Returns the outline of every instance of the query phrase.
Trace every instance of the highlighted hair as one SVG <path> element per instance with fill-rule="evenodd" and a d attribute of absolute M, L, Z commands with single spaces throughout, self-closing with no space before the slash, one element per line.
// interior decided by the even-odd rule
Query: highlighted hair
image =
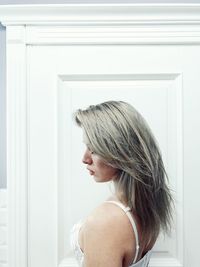
<path fill-rule="evenodd" d="M 82 127 L 88 139 L 90 148 L 95 153 L 102 157 L 107 164 L 111 165 L 119 170 L 119 175 L 113 180 L 115 187 L 116 193 L 120 199 L 123 198 L 127 205 L 133 209 L 139 218 L 143 233 L 143 237 L 148 237 L 148 240 L 156 239 L 161 229 L 166 233 L 169 233 L 171 229 L 173 199 L 168 184 L 168 178 L 164 166 L 161 154 L 157 143 L 150 129 L 145 120 L 141 115 L 134 107 L 127 103 L 122 101 L 108 101 L 97 105 L 93 105 L 84 110 L 78 109 L 75 114 L 75 120 L 78 125 Z"/>

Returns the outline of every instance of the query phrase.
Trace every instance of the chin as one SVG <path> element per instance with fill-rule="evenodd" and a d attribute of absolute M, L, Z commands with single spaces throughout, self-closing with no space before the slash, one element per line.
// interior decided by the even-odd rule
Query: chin
<path fill-rule="evenodd" d="M 102 180 L 97 177 L 94 177 L 94 180 L 99 183 L 104 182 Z"/>
<path fill-rule="evenodd" d="M 94 175 L 94 180 L 99 183 L 103 183 L 108 182 L 112 180 L 111 178 L 103 178 L 95 176 Z"/>

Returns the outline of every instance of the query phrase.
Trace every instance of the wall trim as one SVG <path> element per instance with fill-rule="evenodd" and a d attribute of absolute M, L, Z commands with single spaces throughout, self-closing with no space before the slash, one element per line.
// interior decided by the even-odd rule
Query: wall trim
<path fill-rule="evenodd" d="M 129 45 L 134 44 L 157 44 L 161 45 L 170 44 L 200 44 L 200 4 L 67 4 L 63 5 L 6 5 L 0 7 L 0 20 L 7 28 L 10 26 L 26 26 L 25 39 L 26 44 L 40 45 L 55 44 L 67 45 L 68 44 L 104 44 L 108 45 L 119 44 L 125 44 Z M 14 36 L 6 39 L 13 43 Z"/>
<path fill-rule="evenodd" d="M 163 24 L 184 25 L 200 25 L 200 4 L 76 4 L 52 5 L 5 5 L 0 7 L 0 20 L 4 26 L 11 25 L 64 25 L 68 24 L 73 25 L 81 24 L 90 25 L 136 25 L 159 25 Z"/>
<path fill-rule="evenodd" d="M 27 167 L 27 112 L 26 107 L 27 103 L 26 92 L 26 48 L 24 40 L 25 32 L 25 26 L 7 26 L 7 33 L 6 54 L 7 60 L 6 69 L 7 73 L 6 90 L 7 99 L 6 97 L 7 133 L 7 184 L 8 206 L 8 266 L 17 267 L 27 267 L 27 250 L 28 252 L 27 243 L 27 229 L 28 225 L 27 218 Z"/>
<path fill-rule="evenodd" d="M 150 259 L 149 267 L 181 267 L 183 266 L 177 259 L 173 258 L 164 258 L 160 259 L 156 258 L 151 258 L 153 259 Z M 73 258 L 67 258 L 69 259 L 65 259 L 57 266 L 60 267 L 78 267 L 78 262 Z"/>
<path fill-rule="evenodd" d="M 8 248 L 7 231 L 8 226 L 7 213 L 8 213 L 7 208 L 7 190 L 5 189 L 0 189 L 0 266 L 8 266 L 7 263 Z"/>

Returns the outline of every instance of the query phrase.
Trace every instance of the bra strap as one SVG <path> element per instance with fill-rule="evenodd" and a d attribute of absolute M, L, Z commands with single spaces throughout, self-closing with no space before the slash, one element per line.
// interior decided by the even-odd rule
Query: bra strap
<path fill-rule="evenodd" d="M 125 212 L 129 219 L 133 228 L 135 236 L 136 244 L 136 251 L 134 260 L 132 264 L 134 264 L 136 261 L 138 256 L 139 250 L 139 241 L 137 228 L 134 220 L 132 216 L 131 215 L 130 211 L 131 211 L 130 207 L 126 207 L 121 203 L 116 201 L 106 200 L 108 201 L 104 201 L 107 202 L 112 203 L 117 205 L 118 206 Z"/>

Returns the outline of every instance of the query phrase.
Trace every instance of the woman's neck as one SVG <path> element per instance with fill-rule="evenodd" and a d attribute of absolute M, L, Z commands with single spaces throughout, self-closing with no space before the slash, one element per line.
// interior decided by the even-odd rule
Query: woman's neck
<path fill-rule="evenodd" d="M 119 201 L 120 202 L 124 204 L 124 205 L 128 205 L 127 204 L 125 200 L 126 199 L 122 197 L 122 194 L 114 194 L 110 196 L 107 200 Z"/>

